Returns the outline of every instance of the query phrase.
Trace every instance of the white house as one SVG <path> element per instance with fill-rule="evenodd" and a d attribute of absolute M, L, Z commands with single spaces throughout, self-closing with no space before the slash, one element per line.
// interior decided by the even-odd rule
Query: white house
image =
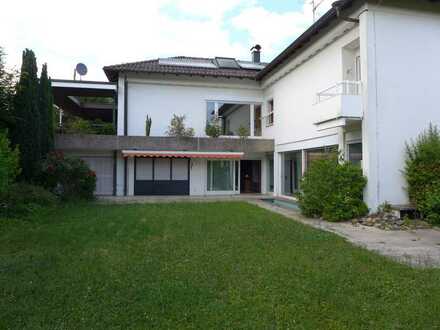
<path fill-rule="evenodd" d="M 433 0 L 397 0 L 367 1 L 344 0 L 337 3 L 270 63 L 260 63 L 260 47 L 254 47 L 251 62 L 219 57 L 213 59 L 180 57 L 166 58 L 103 67 L 110 83 L 53 81 L 56 102 L 63 108 L 99 116 L 105 110 L 75 102 L 76 95 L 112 95 L 118 102 L 114 109 L 106 109 L 107 116 L 113 119 L 117 127 L 117 136 L 100 137 L 72 136 L 60 135 L 57 139 L 57 147 L 77 154 L 88 160 L 98 173 L 98 192 L 118 195 L 153 194 L 186 194 L 193 195 L 259 193 L 290 196 L 299 188 L 299 180 L 310 162 L 321 157 L 330 150 L 338 149 L 345 158 L 361 165 L 368 181 L 364 199 L 372 210 L 385 201 L 395 204 L 408 204 L 402 172 L 405 142 L 415 137 L 431 123 L 440 124 L 440 110 L 437 99 L 440 82 L 440 2 Z M 173 114 L 186 115 L 186 125 L 195 129 L 195 138 L 181 139 L 164 137 Z M 215 117 L 221 118 L 223 136 L 219 138 L 206 138 L 205 126 Z M 152 117 L 151 136 L 145 137 L 145 116 Z M 245 140 L 238 137 L 240 128 L 249 134 Z"/>

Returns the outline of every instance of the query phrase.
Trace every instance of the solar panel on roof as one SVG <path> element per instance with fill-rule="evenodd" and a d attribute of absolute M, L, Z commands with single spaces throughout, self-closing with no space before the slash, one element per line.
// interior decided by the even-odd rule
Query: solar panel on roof
<path fill-rule="evenodd" d="M 167 58 L 163 59 L 159 59 L 159 65 L 181 66 L 193 67 L 204 68 L 218 68 L 215 64 L 208 60 L 204 61 L 188 59 L 170 58 Z"/>
<path fill-rule="evenodd" d="M 246 69 L 250 69 L 259 70 L 264 69 L 265 65 L 261 63 L 257 63 L 242 61 L 238 61 L 238 65 L 239 64 L 241 68 Z"/>
<path fill-rule="evenodd" d="M 240 67 L 235 59 L 231 58 L 226 58 L 216 57 L 215 60 L 216 61 L 219 68 L 238 69 L 240 69 Z"/>

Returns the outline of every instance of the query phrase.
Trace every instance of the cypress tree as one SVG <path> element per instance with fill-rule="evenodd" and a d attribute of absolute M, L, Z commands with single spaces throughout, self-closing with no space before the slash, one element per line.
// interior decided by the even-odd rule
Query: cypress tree
<path fill-rule="evenodd" d="M 44 158 L 47 154 L 53 147 L 53 105 L 51 89 L 51 82 L 48 76 L 47 69 L 47 64 L 44 64 L 42 68 L 41 73 L 39 84 L 39 102 L 40 124 L 40 143 L 41 157 Z"/>
<path fill-rule="evenodd" d="M 21 71 L 19 81 L 17 85 L 14 101 L 14 111 L 16 123 L 13 131 L 12 138 L 13 143 L 19 147 L 20 151 L 20 165 L 22 169 L 22 178 L 27 181 L 31 181 L 35 176 L 38 164 L 41 158 L 40 119 L 39 107 L 37 67 L 35 54 L 32 50 L 26 49 L 23 53 Z"/>
<path fill-rule="evenodd" d="M 5 54 L 2 47 L 0 45 L 0 131 L 6 129 L 10 129 L 13 127 L 14 121 L 12 110 L 13 108 L 13 99 L 15 91 L 15 73 L 7 70 L 5 65 L 4 58 Z"/>

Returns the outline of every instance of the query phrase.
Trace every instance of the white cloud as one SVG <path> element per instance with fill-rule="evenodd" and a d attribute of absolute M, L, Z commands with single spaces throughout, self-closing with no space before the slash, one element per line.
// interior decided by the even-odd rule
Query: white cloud
<path fill-rule="evenodd" d="M 305 10 L 280 14 L 270 12 L 257 5 L 254 0 L 227 0 L 217 1 L 195 0 L 153 0 L 143 1 L 127 0 L 122 2 L 118 0 L 97 1 L 91 0 L 64 1 L 60 0 L 7 0 L 3 5 L 0 14 L 0 44 L 8 54 L 7 63 L 11 66 L 19 66 L 21 62 L 21 52 L 26 47 L 34 50 L 39 64 L 48 62 L 50 75 L 55 78 L 72 78 L 74 65 L 80 61 L 86 63 L 89 68 L 88 80 L 106 79 L 101 68 L 105 65 L 165 56 L 182 55 L 205 56 L 228 56 L 248 59 L 250 46 L 257 41 L 262 43 L 270 56 L 274 56 L 278 45 L 302 31 L 312 17 Z M 249 33 L 251 41 L 243 43 L 232 42 L 231 31 L 225 23 L 225 14 L 239 10 L 238 15 L 232 19 L 233 26 Z M 171 6 L 183 14 L 182 17 L 174 17 L 163 10 L 164 6 Z"/>
<path fill-rule="evenodd" d="M 266 60 L 274 57 L 280 52 L 280 48 L 291 42 L 313 23 L 312 5 L 307 0 L 300 11 L 291 11 L 282 13 L 272 12 L 260 6 L 256 6 L 244 9 L 240 14 L 232 19 L 232 23 L 235 28 L 243 30 L 249 33 L 252 44 L 258 43 L 262 45 L 264 54 Z M 335 0 L 324 0 L 318 8 L 315 15 L 318 17 L 327 11 L 331 7 L 331 3 Z"/>

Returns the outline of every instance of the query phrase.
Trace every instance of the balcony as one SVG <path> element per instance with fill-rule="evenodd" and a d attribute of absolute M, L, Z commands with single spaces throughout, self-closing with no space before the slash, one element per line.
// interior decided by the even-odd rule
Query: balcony
<path fill-rule="evenodd" d="M 325 130 L 338 127 L 345 127 L 361 121 L 363 116 L 361 90 L 361 81 L 343 81 L 317 93 L 317 101 L 315 105 L 316 111 L 316 118 L 314 123 L 319 131 Z"/>

